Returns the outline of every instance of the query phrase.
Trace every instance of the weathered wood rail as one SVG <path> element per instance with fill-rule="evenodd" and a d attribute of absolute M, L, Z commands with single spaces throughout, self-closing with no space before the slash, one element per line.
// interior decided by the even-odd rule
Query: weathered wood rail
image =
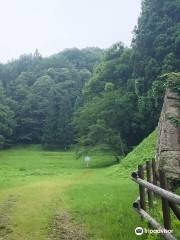
<path fill-rule="evenodd" d="M 156 163 L 154 159 L 152 161 L 148 161 L 143 165 L 139 165 L 137 170 L 132 173 L 132 180 L 139 185 L 139 196 L 133 204 L 133 208 L 140 214 L 142 218 L 146 219 L 151 226 L 155 229 L 158 230 L 163 237 L 168 240 L 178 240 L 167 230 L 171 230 L 171 225 L 170 208 L 174 212 L 175 216 L 180 220 L 180 207 L 179 209 L 180 201 L 180 196 L 168 190 L 168 183 L 165 172 L 162 170 L 157 171 Z M 154 207 L 154 198 L 161 197 L 162 206 L 163 220 L 163 226 L 146 212 Z"/>

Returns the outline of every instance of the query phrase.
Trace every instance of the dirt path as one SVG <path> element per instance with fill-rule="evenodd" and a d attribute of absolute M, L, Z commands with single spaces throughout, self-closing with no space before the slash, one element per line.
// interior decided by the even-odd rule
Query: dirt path
<path fill-rule="evenodd" d="M 51 233 L 48 239 L 49 240 L 86 240 L 88 239 L 84 231 L 83 226 L 74 222 L 74 220 L 70 214 L 66 211 L 61 211 L 60 213 L 56 214 L 52 224 Z"/>
<path fill-rule="evenodd" d="M 49 237 L 48 240 L 85 240 L 89 239 L 86 233 L 82 224 L 77 224 L 74 220 L 70 213 L 64 210 L 56 214 L 52 223 L 52 225 L 50 231 L 51 232 Z M 78 176 L 73 179 L 76 181 L 76 182 L 81 179 L 93 175 L 93 172 L 88 170 L 89 171 L 84 172 Z"/>
<path fill-rule="evenodd" d="M 10 195 L 7 200 L 0 204 L 0 240 L 3 240 L 8 239 L 8 234 L 12 232 L 11 226 L 10 223 L 9 214 L 16 202 L 16 198 L 12 195 Z"/>

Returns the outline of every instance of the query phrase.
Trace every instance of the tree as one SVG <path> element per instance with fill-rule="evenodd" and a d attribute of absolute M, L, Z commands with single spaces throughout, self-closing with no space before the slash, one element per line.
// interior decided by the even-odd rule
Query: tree
<path fill-rule="evenodd" d="M 72 105 L 67 91 L 63 91 L 60 85 L 57 84 L 51 89 L 49 99 L 49 106 L 48 113 L 45 126 L 43 133 L 43 137 L 42 141 L 44 146 L 47 148 L 55 148 L 59 147 L 60 148 L 67 149 L 73 141 L 73 133 L 72 128 L 70 123 L 71 119 L 72 111 Z"/>
<path fill-rule="evenodd" d="M 9 100 L 4 96 L 4 94 L 3 89 L 1 84 L 0 86 L 0 148 L 2 148 L 8 146 L 10 143 L 10 137 L 12 136 L 14 128 L 15 128 L 15 124 L 14 113 L 10 108 L 8 105 Z"/>
<path fill-rule="evenodd" d="M 43 58 L 37 49 L 34 54 L 25 55 L 21 55 L 19 59 L 13 60 L 7 64 L 0 64 L 0 83 L 3 90 L 3 94 L 1 94 L 1 115 L 5 118 L 0 120 L 3 124 L 2 129 L 5 129 L 4 124 L 10 126 L 12 125 L 5 119 L 9 118 L 9 122 L 13 118 L 17 123 L 15 127 L 6 128 L 8 131 L 2 133 L 3 138 L 0 142 L 4 142 L 10 138 L 16 143 L 42 143 L 42 139 L 50 145 L 56 144 L 63 148 L 63 147 L 67 147 L 74 141 L 72 128 L 70 123 L 73 111 L 83 104 L 84 98 L 82 91 L 85 84 L 90 77 L 94 67 L 100 61 L 103 51 L 97 48 L 88 48 L 83 50 L 73 49 L 66 50 L 47 58 Z M 47 130 L 45 126 L 51 127 L 50 119 L 54 120 L 54 128 L 52 134 L 50 135 L 46 135 Z M 51 135 L 54 136 L 57 135 L 55 143 L 53 138 L 49 139 Z M 59 102 L 55 103 L 57 98 Z M 69 110 L 65 109 L 69 106 Z M 58 117 L 56 119 L 53 114 Z M 65 135 L 62 137 L 62 132 Z"/>

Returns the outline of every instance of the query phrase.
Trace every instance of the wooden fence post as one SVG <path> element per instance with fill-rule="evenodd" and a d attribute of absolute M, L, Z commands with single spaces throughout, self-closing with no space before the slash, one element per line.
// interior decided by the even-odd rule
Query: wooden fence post
<path fill-rule="evenodd" d="M 151 167 L 152 163 L 149 161 L 147 161 L 146 164 L 147 177 L 147 181 L 151 183 L 152 183 L 152 172 Z M 153 194 L 151 190 L 147 190 L 148 196 L 148 202 L 149 208 L 153 208 Z"/>
<path fill-rule="evenodd" d="M 140 205 L 143 210 L 146 210 L 146 206 L 145 193 L 145 188 L 143 186 L 139 185 L 140 200 Z M 142 165 L 138 165 L 138 174 L 139 178 L 144 179 L 144 169 Z"/>
<path fill-rule="evenodd" d="M 169 230 L 171 229 L 170 211 L 169 203 L 168 200 L 162 197 L 162 207 L 163 215 L 164 227 Z M 162 188 L 166 190 L 167 190 L 167 182 L 166 178 L 165 173 L 163 170 L 159 170 L 160 186 Z"/>
<path fill-rule="evenodd" d="M 177 205 L 176 207 L 176 203 L 175 205 L 174 203 L 169 201 L 169 205 L 172 210 L 177 218 L 180 220 L 180 209 Z"/>
<path fill-rule="evenodd" d="M 157 185 L 157 169 L 155 159 L 152 160 L 152 165 L 153 179 L 153 184 L 156 185 Z"/>

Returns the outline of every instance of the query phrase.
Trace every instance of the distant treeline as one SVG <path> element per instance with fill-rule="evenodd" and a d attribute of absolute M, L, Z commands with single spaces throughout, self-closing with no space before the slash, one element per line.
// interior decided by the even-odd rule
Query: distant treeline
<path fill-rule="evenodd" d="M 37 50 L 34 55 L 23 55 L 19 59 L 0 66 L 0 146 L 4 147 L 16 143 L 40 143 L 47 147 L 67 148 L 74 144 L 78 144 L 85 149 L 99 148 L 113 151 L 116 155 L 125 154 L 153 130 L 157 124 L 162 104 L 164 90 L 162 74 L 180 71 L 180 0 L 143 0 L 142 5 L 142 11 L 135 29 L 131 48 L 126 48 L 121 42 L 114 44 L 111 48 L 104 50 L 96 48 L 87 48 L 82 50 L 74 49 L 65 50 L 49 58 L 42 58 Z"/>
<path fill-rule="evenodd" d="M 91 77 L 94 66 L 100 63 L 103 51 L 97 48 L 87 48 L 82 50 L 74 49 L 66 50 L 48 58 L 42 58 L 37 49 L 33 55 L 22 55 L 19 59 L 6 64 L 0 64 L 0 146 L 7 146 L 13 143 L 41 143 L 46 146 L 51 145 L 66 148 L 74 142 L 73 130 L 71 124 L 73 112 L 83 104 L 83 98 L 82 90 L 86 81 Z"/>

